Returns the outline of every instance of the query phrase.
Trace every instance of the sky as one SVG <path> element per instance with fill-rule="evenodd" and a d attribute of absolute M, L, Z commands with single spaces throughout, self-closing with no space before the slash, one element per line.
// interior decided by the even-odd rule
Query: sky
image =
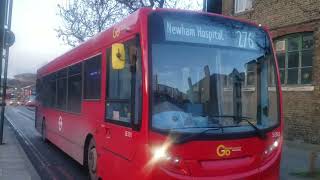
<path fill-rule="evenodd" d="M 69 0 L 13 0 L 12 26 L 12 30 L 15 34 L 16 40 L 14 45 L 10 49 L 9 62 L 8 77 L 11 78 L 16 74 L 25 73 L 35 73 L 38 68 L 44 65 L 52 60 L 56 57 L 71 49 L 71 46 L 64 45 L 62 41 L 58 39 L 57 34 L 54 29 L 58 27 L 61 22 L 61 18 L 57 14 L 58 9 L 56 4 L 64 4 Z M 202 0 L 178 0 L 178 6 L 183 4 L 185 2 L 189 1 L 193 3 L 202 2 Z"/>
<path fill-rule="evenodd" d="M 57 37 L 57 33 L 53 30 L 58 27 L 60 20 L 59 16 L 57 16 L 57 4 L 64 0 L 13 0 L 12 26 L 12 30 L 15 34 L 16 40 L 14 45 L 10 48 L 9 63 L 8 76 L 12 77 L 17 74 L 24 73 L 35 73 L 38 68 L 72 48 L 65 45 Z"/>

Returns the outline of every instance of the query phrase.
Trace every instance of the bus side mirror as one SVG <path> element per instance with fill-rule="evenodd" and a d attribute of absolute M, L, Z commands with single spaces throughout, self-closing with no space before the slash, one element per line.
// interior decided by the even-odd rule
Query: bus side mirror
<path fill-rule="evenodd" d="M 112 69 L 114 69 L 119 70 L 124 69 L 125 65 L 126 54 L 125 51 L 124 44 L 120 43 L 116 43 L 112 45 Z"/>

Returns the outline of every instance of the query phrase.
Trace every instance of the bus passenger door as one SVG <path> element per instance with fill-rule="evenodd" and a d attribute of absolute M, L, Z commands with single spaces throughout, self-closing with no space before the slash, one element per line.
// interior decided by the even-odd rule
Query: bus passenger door
<path fill-rule="evenodd" d="M 132 164 L 131 162 L 139 144 L 136 140 L 141 138 L 141 132 L 139 131 L 141 119 L 141 105 L 142 97 L 141 93 L 142 89 L 141 76 L 141 56 L 139 50 L 138 38 L 133 38 L 133 39 L 120 44 L 118 42 L 117 46 L 112 46 L 113 50 L 109 49 L 107 52 L 107 83 L 106 87 L 107 91 L 106 106 L 105 123 L 103 123 L 105 144 L 104 149 L 112 154 L 114 162 L 110 162 L 114 168 L 119 167 L 123 170 L 130 171 Z M 114 58 L 111 51 L 124 53 L 119 55 L 125 59 L 125 64 L 123 64 L 121 68 L 114 68 L 114 62 L 110 57 Z M 111 178 L 124 178 L 125 174 L 120 172 L 116 169 L 112 172 L 117 175 Z"/>

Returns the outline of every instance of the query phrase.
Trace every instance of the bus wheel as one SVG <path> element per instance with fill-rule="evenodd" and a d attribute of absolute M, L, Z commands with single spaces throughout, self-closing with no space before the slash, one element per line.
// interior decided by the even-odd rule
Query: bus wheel
<path fill-rule="evenodd" d="M 87 165 L 89 173 L 90 179 L 91 180 L 98 180 L 97 173 L 96 175 L 97 171 L 97 154 L 96 147 L 94 139 L 91 139 L 87 150 L 87 160 L 88 164 Z"/>
<path fill-rule="evenodd" d="M 43 142 L 47 142 L 47 139 L 46 134 L 47 136 L 46 129 L 46 124 L 44 119 L 42 125 L 41 137 Z"/>

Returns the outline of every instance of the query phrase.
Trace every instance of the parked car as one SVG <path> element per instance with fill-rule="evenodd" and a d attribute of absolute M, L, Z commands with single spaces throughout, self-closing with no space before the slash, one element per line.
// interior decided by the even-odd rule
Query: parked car
<path fill-rule="evenodd" d="M 9 102 L 9 105 L 16 106 L 21 105 L 21 103 L 18 99 L 14 98 L 11 98 Z"/>
<path fill-rule="evenodd" d="M 36 105 L 36 96 L 30 96 L 30 97 L 26 103 L 25 102 L 25 106 L 31 107 L 35 107 Z"/>

